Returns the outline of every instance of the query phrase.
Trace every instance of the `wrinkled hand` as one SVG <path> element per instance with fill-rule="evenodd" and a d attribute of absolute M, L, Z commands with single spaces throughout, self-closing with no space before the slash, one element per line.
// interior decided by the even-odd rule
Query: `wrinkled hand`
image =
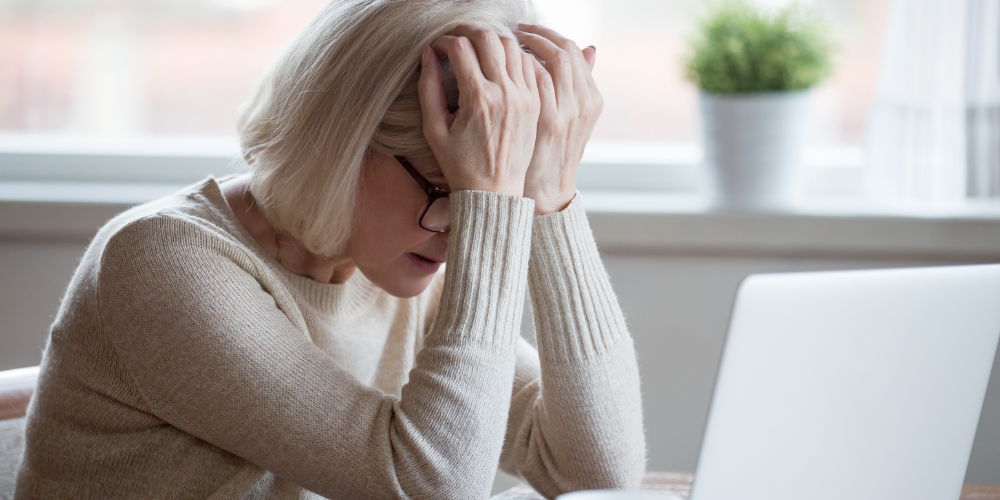
<path fill-rule="evenodd" d="M 542 67 L 535 59 L 521 50 L 516 40 L 499 37 L 495 32 L 460 26 L 450 34 L 440 37 L 424 49 L 418 86 L 423 119 L 423 132 L 451 190 L 481 190 L 519 196 L 523 195 L 525 177 L 534 147 L 540 106 L 536 78 L 537 70 Z M 449 112 L 443 87 L 439 56 L 448 58 L 455 74 L 459 91 L 458 108 L 454 113 Z"/>
<path fill-rule="evenodd" d="M 572 201 L 576 191 L 576 173 L 586 145 L 603 108 L 603 101 L 591 74 L 597 51 L 591 46 L 581 50 L 576 43 L 543 26 L 521 24 L 516 34 L 519 41 L 545 62 L 544 68 L 536 67 L 541 106 L 533 155 L 526 177 L 524 196 L 532 198 L 536 201 L 536 214 L 540 215 L 560 211 Z"/>

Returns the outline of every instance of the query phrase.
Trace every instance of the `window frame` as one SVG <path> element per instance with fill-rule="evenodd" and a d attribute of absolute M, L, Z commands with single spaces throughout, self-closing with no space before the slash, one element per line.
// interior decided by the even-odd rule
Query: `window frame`
<path fill-rule="evenodd" d="M 37 183 L 96 183 L 160 185 L 182 185 L 192 183 L 211 175 L 217 177 L 249 170 L 240 156 L 237 139 L 222 137 L 166 137 L 108 138 L 38 134 L 0 133 L 0 183 L 22 182 Z M 701 148 L 695 144 L 592 141 L 581 162 L 577 180 L 580 191 L 632 192 L 669 195 L 696 196 L 704 190 L 705 179 Z M 810 150 L 803 160 L 803 186 L 807 196 L 855 198 L 861 195 L 864 168 L 861 152 L 853 148 Z"/>

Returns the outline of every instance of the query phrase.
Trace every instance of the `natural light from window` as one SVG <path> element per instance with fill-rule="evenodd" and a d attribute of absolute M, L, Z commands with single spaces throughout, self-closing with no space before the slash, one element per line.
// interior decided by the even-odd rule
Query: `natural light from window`
<path fill-rule="evenodd" d="M 233 135 L 234 109 L 246 98 L 258 77 L 280 49 L 322 4 L 323 0 L 161 0 L 157 1 L 99 0 L 0 0 L 0 130 L 110 136 L 172 135 Z M 690 143 L 699 141 L 696 89 L 683 79 L 682 63 L 686 40 L 705 2 L 684 0 L 534 0 L 541 19 L 581 43 L 599 48 L 595 74 L 607 104 L 594 140 Z M 837 72 L 815 92 L 811 137 L 818 146 L 857 145 L 861 139 L 868 108 L 873 95 L 886 8 L 886 0 L 818 0 L 811 3 L 835 26 L 840 43 Z"/>
<path fill-rule="evenodd" d="M 179 149 L 193 139 L 235 144 L 235 110 L 244 101 L 269 62 L 321 6 L 324 0 L 0 0 L 0 138 L 17 145 L 23 136 L 44 147 L 68 140 L 74 144 L 140 141 L 178 139 Z M 708 3 L 694 0 L 534 0 L 541 21 L 586 45 L 597 46 L 596 77 L 606 105 L 587 152 L 592 162 L 607 163 L 616 157 L 637 164 L 696 165 L 701 159 L 697 89 L 682 76 L 686 44 Z M 804 3 L 822 14 L 832 25 L 838 42 L 836 72 L 813 92 L 807 137 L 807 162 L 860 166 L 860 148 L 876 83 L 888 0 L 812 0 Z M 673 180 L 666 185 L 688 189 L 698 181 Z M 785 0 L 758 0 L 770 5 L 785 5 Z"/>

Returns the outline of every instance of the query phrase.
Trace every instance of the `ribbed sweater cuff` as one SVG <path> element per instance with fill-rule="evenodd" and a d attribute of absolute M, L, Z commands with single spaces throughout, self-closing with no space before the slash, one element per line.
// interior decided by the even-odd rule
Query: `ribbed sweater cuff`
<path fill-rule="evenodd" d="M 440 328 L 434 328 L 446 335 L 460 336 L 464 339 L 511 347 L 515 345 L 519 332 L 530 251 L 531 229 L 534 201 L 526 198 L 481 191 L 459 191 L 451 194 L 452 220 L 445 280 L 436 322 Z"/>
<path fill-rule="evenodd" d="M 602 262 L 585 213 L 579 192 L 568 207 L 560 212 L 534 217 L 529 278 L 532 302 L 535 313 L 540 355 L 553 357 L 555 361 L 590 358 L 623 348 L 632 349 L 630 338 L 621 311 Z"/>

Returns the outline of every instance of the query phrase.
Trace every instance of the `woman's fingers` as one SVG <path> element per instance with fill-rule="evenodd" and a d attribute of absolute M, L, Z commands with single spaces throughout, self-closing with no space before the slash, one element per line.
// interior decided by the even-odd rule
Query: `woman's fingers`
<path fill-rule="evenodd" d="M 530 92 L 537 93 L 538 89 L 538 83 L 535 65 L 539 65 L 538 61 L 531 55 L 522 51 L 518 47 L 518 51 L 520 54 L 520 63 L 521 67 L 520 71 L 523 76 L 525 84 Z"/>
<path fill-rule="evenodd" d="M 471 41 L 478 59 L 478 63 L 485 78 L 490 81 L 498 84 L 509 78 L 507 70 L 507 55 L 498 35 L 494 31 L 474 28 L 467 25 L 459 25 L 448 34 L 455 36 L 463 37 Z"/>
<path fill-rule="evenodd" d="M 556 96 L 560 102 L 567 99 L 572 99 L 573 93 L 573 68 L 569 53 L 548 39 L 536 34 L 523 31 L 516 33 L 518 40 L 545 62 L 544 68 L 550 73 L 555 86 Z"/>
<path fill-rule="evenodd" d="M 445 35 L 434 40 L 431 45 L 435 51 L 446 55 L 455 74 L 457 86 L 459 91 L 459 108 L 467 107 L 473 90 L 481 87 L 484 77 L 471 41 L 464 37 Z"/>
<path fill-rule="evenodd" d="M 558 112 L 558 104 L 555 87 L 551 75 L 541 64 L 538 60 L 533 57 L 529 56 L 533 65 L 532 68 L 537 84 L 537 90 L 540 100 L 540 105 L 539 124 L 543 125 L 547 124 L 551 125 Z M 544 134 L 553 132 L 549 130 L 540 130 Z"/>
<path fill-rule="evenodd" d="M 422 114 L 422 123 L 424 135 L 438 139 L 444 138 L 447 134 L 448 125 L 447 120 L 448 112 L 445 92 L 442 83 L 441 67 L 436 55 L 430 46 L 425 46 L 422 55 L 420 76 L 418 82 L 418 91 Z"/>
<path fill-rule="evenodd" d="M 588 46 L 581 51 L 591 71 L 593 70 L 596 58 L 596 48 L 593 46 Z"/>
<path fill-rule="evenodd" d="M 574 41 L 564 37 L 560 34 L 552 29 L 537 25 L 519 24 L 519 30 L 537 35 L 546 39 L 567 52 L 573 69 L 573 75 L 574 83 L 578 88 L 584 85 L 588 87 L 596 88 L 592 78 L 589 65 L 578 46 Z"/>
<path fill-rule="evenodd" d="M 499 39 L 505 51 L 506 68 L 509 79 L 517 85 L 522 87 L 527 85 L 526 76 L 533 74 L 524 72 L 524 61 L 523 57 L 528 55 L 521 49 L 519 44 L 515 39 L 504 37 Z"/>
<path fill-rule="evenodd" d="M 575 46 L 575 42 L 563 36 L 554 30 L 541 25 L 519 24 L 518 29 L 523 32 L 531 33 L 540 36 L 549 40 L 564 50 L 570 50 L 571 46 Z"/>

